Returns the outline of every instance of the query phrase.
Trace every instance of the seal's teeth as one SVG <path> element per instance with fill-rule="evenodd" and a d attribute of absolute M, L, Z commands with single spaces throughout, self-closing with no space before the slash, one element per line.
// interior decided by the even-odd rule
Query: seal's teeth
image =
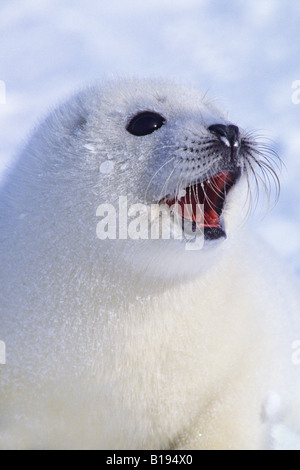
<path fill-rule="evenodd" d="M 182 199 L 183 198 L 186 196 L 186 191 L 187 190 L 183 189 L 178 192 L 178 197 L 177 195 L 178 200 Z"/>

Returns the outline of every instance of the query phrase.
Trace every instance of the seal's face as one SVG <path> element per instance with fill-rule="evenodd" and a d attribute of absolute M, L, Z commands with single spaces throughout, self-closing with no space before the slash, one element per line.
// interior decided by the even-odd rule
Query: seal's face
<path fill-rule="evenodd" d="M 177 214 L 185 220 L 191 221 L 195 228 L 204 231 L 206 241 L 226 238 L 226 226 L 223 215 L 226 210 L 233 188 L 242 180 L 247 182 L 254 165 L 262 165 L 261 152 L 256 142 L 237 126 L 228 121 L 224 115 L 198 92 L 178 85 L 139 81 L 132 86 L 132 82 L 123 84 L 114 97 L 118 111 L 116 126 L 120 128 L 120 134 L 124 147 L 123 152 L 133 156 L 129 164 L 131 168 L 128 184 L 132 181 L 132 168 L 135 173 L 135 185 L 130 188 L 130 194 L 135 192 L 136 202 L 166 204 L 170 207 L 174 207 Z M 202 205 L 202 215 L 197 211 Z"/>

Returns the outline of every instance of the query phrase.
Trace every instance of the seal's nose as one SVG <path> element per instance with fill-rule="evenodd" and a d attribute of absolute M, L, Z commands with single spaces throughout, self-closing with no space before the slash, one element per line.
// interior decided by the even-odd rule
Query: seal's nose
<path fill-rule="evenodd" d="M 240 132 L 238 127 L 234 125 L 233 125 L 214 124 L 216 125 L 211 125 L 208 129 L 212 134 L 216 135 L 219 139 L 221 141 L 227 146 L 232 148 L 234 147 L 238 147 L 239 145 L 239 140 Z"/>

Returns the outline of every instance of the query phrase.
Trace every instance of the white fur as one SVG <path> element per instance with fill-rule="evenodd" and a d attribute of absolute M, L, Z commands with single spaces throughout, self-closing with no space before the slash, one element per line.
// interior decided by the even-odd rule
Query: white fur
<path fill-rule="evenodd" d="M 239 226 L 243 205 L 244 184 L 243 179 L 232 191 L 224 216 L 228 239 L 196 252 L 185 251 L 183 242 L 169 241 L 97 240 L 96 235 L 96 209 L 101 202 L 115 203 L 120 195 L 127 195 L 131 203 L 141 200 L 151 176 L 172 153 L 168 148 L 185 135 L 202 134 L 208 125 L 228 121 L 195 91 L 167 83 L 129 80 L 93 87 L 76 95 L 49 116 L 36 131 L 2 190 L 0 206 L 0 224 L 1 302 L 0 339 L 6 343 L 7 365 L 0 365 L 1 383 L 0 406 L 0 447 L 4 449 L 60 448 L 161 449 L 171 447 L 209 449 L 255 449 L 271 447 L 271 423 L 262 406 L 270 391 L 281 395 L 283 411 L 278 419 L 284 421 L 293 407 L 300 390 L 296 383 L 300 370 L 292 362 L 292 343 L 300 338 L 299 305 L 292 282 L 268 248 L 251 233 Z M 125 129 L 128 118 L 144 108 L 160 112 L 167 118 L 170 127 L 147 138 L 134 139 Z M 156 201 L 161 185 L 159 180 L 150 190 L 148 197 Z"/>

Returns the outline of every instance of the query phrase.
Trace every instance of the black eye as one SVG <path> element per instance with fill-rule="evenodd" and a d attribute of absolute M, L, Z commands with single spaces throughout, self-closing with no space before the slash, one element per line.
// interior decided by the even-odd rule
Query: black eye
<path fill-rule="evenodd" d="M 127 127 L 127 131 L 136 136 L 144 136 L 152 133 L 156 130 L 162 127 L 166 119 L 159 114 L 154 112 L 146 111 L 141 113 L 140 113 L 133 118 L 129 123 Z"/>

